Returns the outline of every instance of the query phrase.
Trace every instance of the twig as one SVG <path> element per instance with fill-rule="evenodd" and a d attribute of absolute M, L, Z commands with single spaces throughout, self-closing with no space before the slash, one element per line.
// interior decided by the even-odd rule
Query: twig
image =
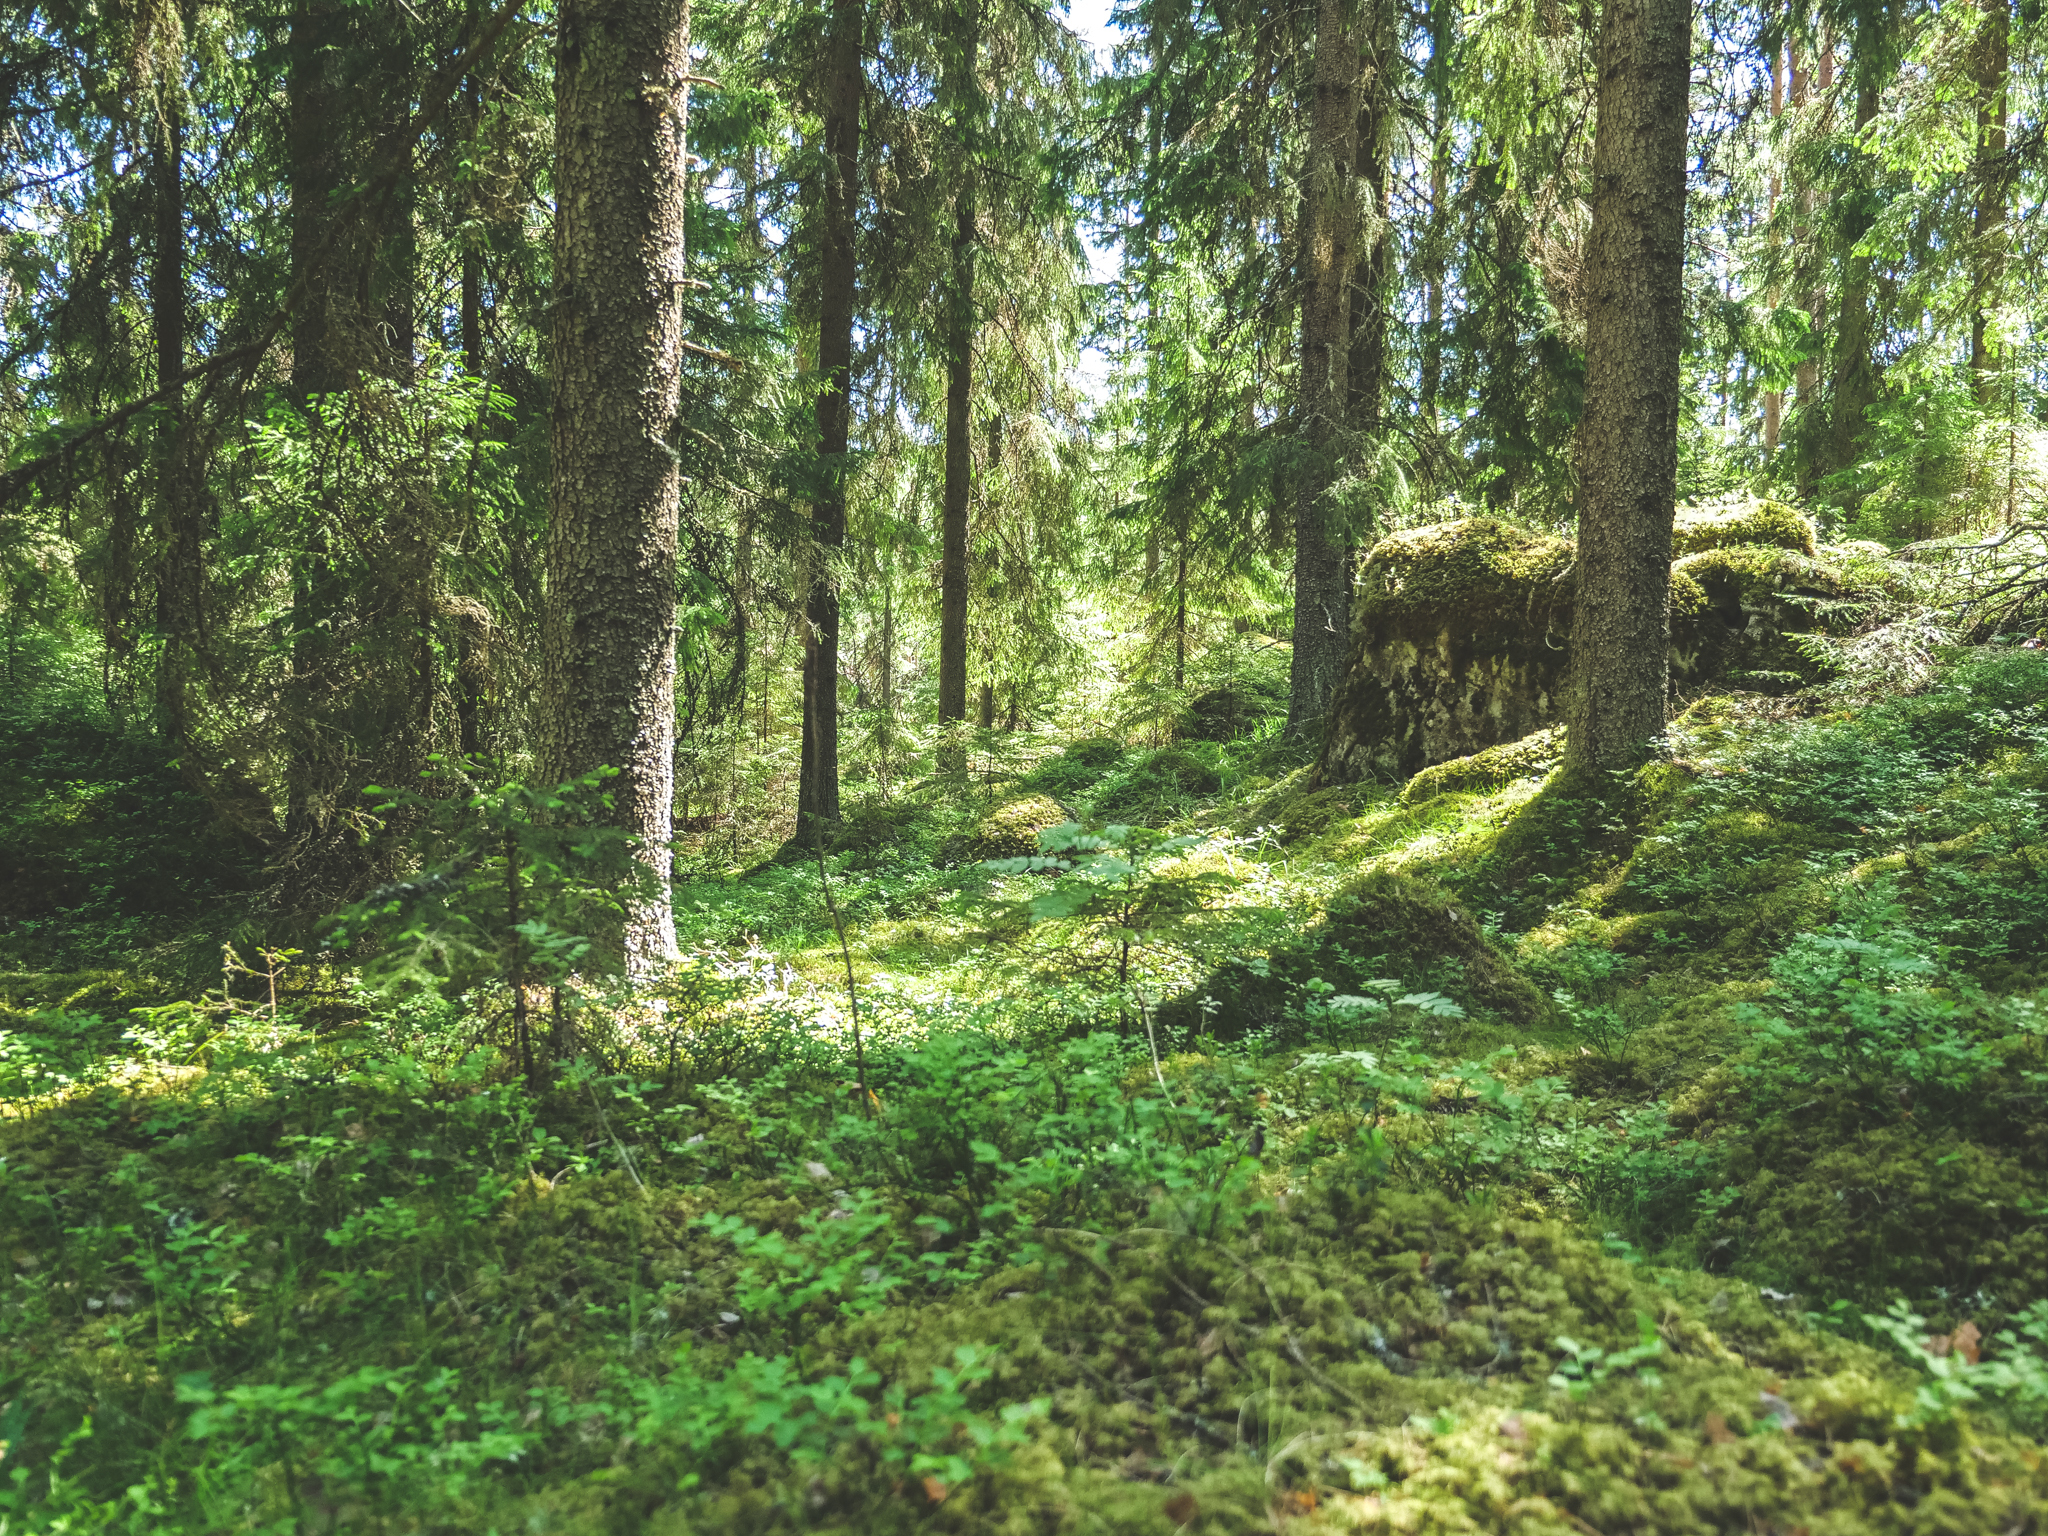
<path fill-rule="evenodd" d="M 864 1047 L 859 1017 L 854 973 L 846 934 L 826 872 L 822 824 L 815 814 L 812 818 L 813 840 L 821 886 L 831 920 L 840 943 L 845 970 L 856 1057 L 857 1080 L 864 1117 L 872 1118 L 873 1108 L 865 1074 Z"/>

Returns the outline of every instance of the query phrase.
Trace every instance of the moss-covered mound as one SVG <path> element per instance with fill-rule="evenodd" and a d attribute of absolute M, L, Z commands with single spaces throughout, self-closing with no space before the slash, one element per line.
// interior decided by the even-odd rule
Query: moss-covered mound
<path fill-rule="evenodd" d="M 1072 743 L 1058 754 L 1040 764 L 1020 782 L 1020 789 L 1062 797 L 1079 796 L 1101 781 L 1127 754 L 1129 750 L 1122 741 L 1109 737 L 1087 737 Z"/>
<path fill-rule="evenodd" d="M 1285 716 L 1288 704 L 1285 691 L 1260 675 L 1205 690 L 1192 698 L 1175 734 L 1185 741 L 1231 742 L 1252 734 L 1267 722 Z"/>
<path fill-rule="evenodd" d="M 1675 517 L 1673 543 L 1674 559 L 1709 550 L 1740 546 L 1773 546 L 1812 557 L 1817 553 L 1816 532 L 1811 520 L 1786 503 L 1767 498 L 1731 507 L 1681 508 Z"/>
<path fill-rule="evenodd" d="M 1319 981 L 1351 994 L 1382 978 L 1393 978 L 1411 986 L 1440 991 L 1480 1013 L 1522 1029 L 1548 1020 L 1552 1010 L 1540 990 L 1487 938 L 1470 912 L 1440 883 L 1416 876 L 1371 869 L 1342 887 L 1330 898 L 1322 918 L 1298 939 L 1275 947 L 1270 954 L 1231 961 L 1218 968 L 1195 990 L 1162 1004 L 1158 1018 L 1171 1029 L 1233 1038 L 1259 1030 L 1284 1036 L 1298 1027 L 1309 982 Z"/>
<path fill-rule="evenodd" d="M 1222 785 L 1218 769 L 1187 748 L 1166 747 L 1149 754 L 1107 784 L 1090 805 L 1091 813 L 1100 820 L 1116 822 L 1142 822 L 1173 819 L 1185 813 L 1191 799 L 1216 793 Z"/>
<path fill-rule="evenodd" d="M 1520 779 L 1542 774 L 1555 764 L 1563 746 L 1562 729 L 1552 726 L 1518 741 L 1432 766 L 1415 775 L 1403 788 L 1400 798 L 1403 804 L 1416 804 L 1446 793 L 1486 793 Z"/>
<path fill-rule="evenodd" d="M 968 832 L 947 844 L 950 862 L 965 862 L 1022 856 L 1038 851 L 1038 832 L 1071 820 L 1060 803 L 1043 794 L 1020 794 L 998 803 L 979 818 Z"/>

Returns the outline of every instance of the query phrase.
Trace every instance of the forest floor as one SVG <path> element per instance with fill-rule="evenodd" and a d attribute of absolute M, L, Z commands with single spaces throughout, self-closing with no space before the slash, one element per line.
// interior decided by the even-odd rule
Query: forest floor
<path fill-rule="evenodd" d="M 2048 1502 L 2048 655 L 1959 651 L 1922 685 L 1704 698 L 1674 726 L 1669 757 L 1593 796 L 1561 790 L 1539 743 L 1396 786 L 1303 790 L 1304 755 L 1265 726 L 1236 741 L 1027 736 L 984 749 L 969 785 L 855 783 L 839 845 L 826 861 L 711 830 L 685 855 L 674 894 L 686 961 L 656 1000 L 532 999 L 574 1054 L 535 1089 L 513 1068 L 506 990 L 380 992 L 316 954 L 207 977 L 240 896 L 236 860 L 160 755 L 80 716 L 5 722 L 16 777 L 0 796 L 0 1424 L 0 1532 L 1301 1532 L 2037 1532 Z"/>

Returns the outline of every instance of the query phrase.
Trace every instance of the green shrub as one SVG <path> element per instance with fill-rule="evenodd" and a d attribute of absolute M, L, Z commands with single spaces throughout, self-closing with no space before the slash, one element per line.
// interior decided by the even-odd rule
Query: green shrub
<path fill-rule="evenodd" d="M 1195 800 L 1217 793 L 1221 788 L 1221 776 L 1211 764 L 1185 748 L 1167 747 L 1150 753 L 1107 784 L 1090 805 L 1091 814 L 1100 819 L 1139 822 L 1165 821 L 1185 812 Z"/>

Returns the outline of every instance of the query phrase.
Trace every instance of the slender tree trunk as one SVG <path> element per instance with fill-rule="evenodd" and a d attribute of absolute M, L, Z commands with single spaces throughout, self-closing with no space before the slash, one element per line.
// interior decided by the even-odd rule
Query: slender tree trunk
<path fill-rule="evenodd" d="M 1586 252 L 1587 394 L 1578 443 L 1582 497 L 1578 528 L 1571 681 L 1567 705 L 1567 767 L 1583 776 L 1639 762 L 1664 726 L 1667 694 L 1669 578 L 1676 485 L 1691 12 L 1686 0 L 1606 0 L 1599 32 L 1593 219 Z"/>
<path fill-rule="evenodd" d="M 348 38 L 345 13 L 335 0 L 299 0 L 291 19 L 287 133 L 291 166 L 290 259 L 295 286 L 304 297 L 291 318 L 291 395 L 308 417 L 316 461 L 326 454 L 320 406 L 347 387 L 347 371 L 341 359 L 352 322 L 354 285 L 349 279 L 351 242 L 336 238 L 336 201 L 349 170 L 350 115 L 335 62 Z M 327 829 L 344 774 L 346 745 L 328 725 L 330 652 L 342 595 L 330 554 L 325 519 L 317 515 L 294 566 L 292 607 L 292 673 L 285 712 L 288 741 L 285 836 L 302 850 Z"/>
<path fill-rule="evenodd" d="M 550 435 L 552 469 L 542 648 L 541 761 L 545 775 L 557 780 L 611 766 L 612 821 L 633 835 L 659 893 L 628 914 L 622 957 L 635 975 L 654 971 L 677 951 L 668 888 L 673 795 L 675 594 L 680 484 L 679 463 L 668 442 L 680 400 L 689 56 L 688 0 L 562 0 L 557 23 L 554 296 L 549 337 L 553 390 Z"/>
<path fill-rule="evenodd" d="M 1797 202 L 1794 241 L 1798 262 L 1810 268 L 1815 277 L 1806 294 L 1806 306 L 1812 334 L 1824 335 L 1827 323 L 1827 290 L 1819 274 L 1825 269 L 1814 247 L 1813 219 L 1820 202 L 1817 190 L 1802 179 L 1795 181 Z M 1810 480 L 1821 404 L 1819 359 L 1816 355 L 1797 364 L 1794 377 L 1795 395 L 1807 443 L 1803 473 Z M 1816 84 L 1813 69 L 1802 69 L 1796 47 L 1788 46 L 1788 97 L 1794 110 L 1810 104 Z M 1818 59 L 1818 87 L 1824 94 L 1833 84 L 1833 46 L 1831 38 L 1825 42 Z"/>
<path fill-rule="evenodd" d="M 1447 202 L 1450 162 L 1451 102 L 1450 53 L 1456 10 L 1453 0 L 1432 0 L 1429 9 L 1431 56 L 1429 71 L 1433 110 L 1430 126 L 1430 203 L 1422 265 L 1425 294 L 1425 321 L 1420 360 L 1420 413 L 1433 429 L 1437 423 L 1442 374 L 1444 298 L 1448 213 Z"/>
<path fill-rule="evenodd" d="M 800 830 L 817 837 L 840 816 L 838 748 L 838 685 L 841 614 L 834 558 L 844 546 L 847 526 L 846 470 L 851 420 L 851 381 L 857 281 L 856 225 L 858 160 L 862 85 L 863 0 L 833 0 L 824 122 L 825 180 L 821 202 L 823 224 L 819 276 L 819 366 L 823 387 L 815 405 L 823 481 L 813 505 L 814 572 L 807 596 L 803 683 L 804 709 L 799 789 Z"/>
<path fill-rule="evenodd" d="M 1783 391 L 1764 391 L 1762 401 L 1762 430 L 1764 454 L 1767 461 L 1775 455 L 1782 429 Z M 1784 48 L 1774 45 L 1769 61 L 1768 71 L 1772 120 L 1776 122 L 1783 116 L 1785 104 Z M 1769 181 L 1768 190 L 1767 216 L 1774 216 L 1780 189 L 1778 176 L 1774 168 Z M 1778 291 L 1774 283 L 1767 297 L 1770 308 L 1775 311 L 1778 301 Z"/>
<path fill-rule="evenodd" d="M 941 623 L 937 716 L 942 725 L 965 720 L 967 680 L 968 515 L 972 486 L 971 394 L 977 252 L 977 151 L 980 93 L 976 77 L 980 24 L 978 0 L 958 0 L 950 15 L 945 87 L 952 106 L 956 144 L 952 147 L 961 160 L 946 308 L 945 354 L 947 368 L 946 433 L 941 528 Z"/>
<path fill-rule="evenodd" d="M 1348 413 L 1350 429 L 1369 452 L 1377 448 L 1385 428 L 1386 397 L 1389 381 L 1389 301 L 1392 273 L 1389 206 L 1393 135 L 1398 104 L 1393 94 L 1394 24 L 1389 0 L 1366 0 L 1362 40 L 1363 67 L 1361 101 L 1357 122 L 1357 173 L 1366 223 L 1360 233 L 1349 302 Z M 1369 540 L 1372 528 L 1357 530 Z"/>
<path fill-rule="evenodd" d="M 1976 54 L 1978 188 L 1973 223 L 1977 268 L 1977 300 L 1973 308 L 1971 331 L 1971 368 L 1980 405 L 1993 405 L 1997 389 L 1995 357 L 1988 316 L 1998 303 L 2007 261 L 2007 177 L 2002 162 L 2007 150 L 2007 90 L 2011 25 L 2008 0 L 1986 0 Z"/>
<path fill-rule="evenodd" d="M 1307 161 L 1303 181 L 1298 278 L 1301 312 L 1299 426 L 1305 461 L 1299 477 L 1295 508 L 1294 613 L 1288 732 L 1301 733 L 1320 726 L 1347 657 L 1350 586 L 1348 545 L 1334 524 L 1327 494 L 1339 471 L 1348 401 L 1349 305 L 1358 219 L 1354 174 L 1361 60 L 1344 0 L 1319 0 Z"/>
<path fill-rule="evenodd" d="M 1875 224 L 1876 194 L 1870 183 L 1876 170 L 1860 150 L 1848 187 L 1839 199 L 1844 205 L 1840 219 L 1844 264 L 1835 357 L 1830 469 L 1843 469 L 1855 463 L 1869 408 L 1879 398 L 1883 373 L 1874 353 L 1877 336 L 1871 258 L 1857 254 L 1855 247 Z M 1866 60 L 1857 59 L 1855 68 L 1857 85 L 1855 126 L 1858 139 L 1875 119 L 1880 104 L 1878 75 Z M 1877 46 L 1859 33 L 1858 47 Z"/>
<path fill-rule="evenodd" d="M 203 535 L 198 498 L 190 494 L 183 471 L 184 446 L 183 389 L 175 386 L 158 421 L 153 448 L 157 534 L 156 626 L 161 638 L 156 684 L 156 729 L 181 753 L 188 746 L 187 691 L 193 653 L 199 637 L 203 568 Z M 185 366 L 187 321 L 183 179 L 183 102 L 180 92 L 166 90 L 151 140 L 154 227 L 153 260 L 149 292 L 153 351 L 158 385 L 177 376 Z"/>

